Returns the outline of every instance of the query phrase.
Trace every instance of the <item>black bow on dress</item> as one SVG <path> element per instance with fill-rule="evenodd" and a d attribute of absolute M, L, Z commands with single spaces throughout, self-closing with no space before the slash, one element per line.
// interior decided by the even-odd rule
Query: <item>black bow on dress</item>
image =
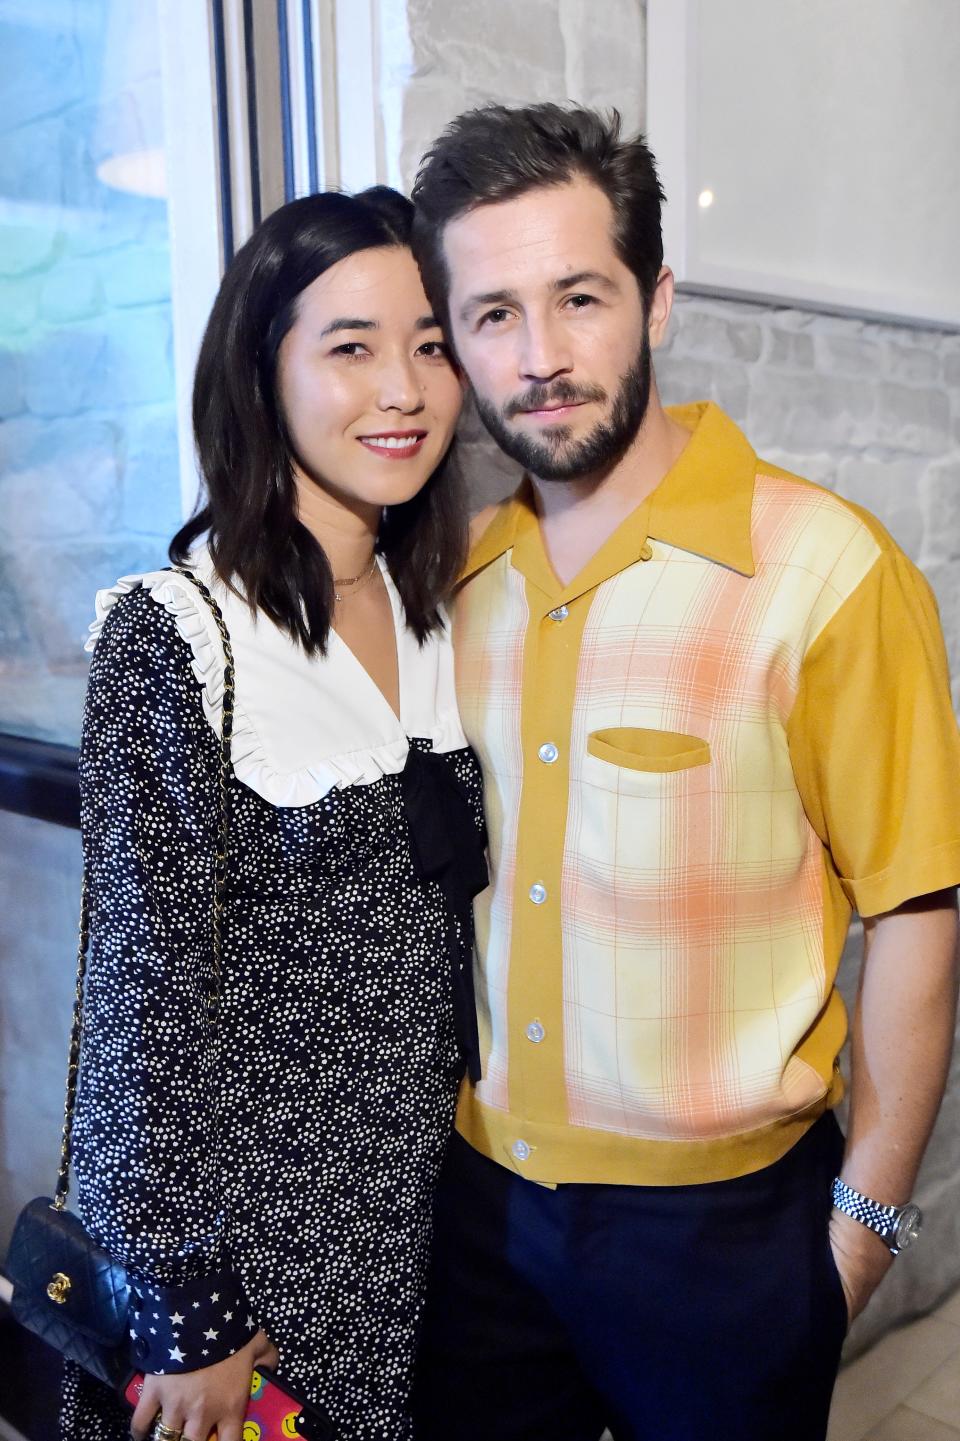
<path fill-rule="evenodd" d="M 436 753 L 422 751 L 411 745 L 401 779 L 402 796 L 409 829 L 412 857 L 418 876 L 437 881 L 459 926 L 448 926 L 456 1034 L 471 1082 L 479 1081 L 481 1073 L 473 972 L 473 933 L 472 899 L 488 885 L 484 838 L 475 821 L 470 802 L 449 761 Z"/>

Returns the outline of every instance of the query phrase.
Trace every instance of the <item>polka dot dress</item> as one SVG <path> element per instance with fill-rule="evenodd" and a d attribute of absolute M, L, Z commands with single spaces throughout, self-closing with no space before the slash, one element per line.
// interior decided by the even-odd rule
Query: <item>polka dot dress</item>
<path fill-rule="evenodd" d="M 91 1232 L 129 1267 L 143 1296 L 130 1333 L 173 1352 L 170 1369 L 192 1369 L 228 1353 L 259 1325 L 279 1347 L 282 1372 L 302 1395 L 325 1406 L 344 1441 L 401 1441 L 411 1435 L 407 1406 L 429 1240 L 432 1192 L 449 1131 L 462 1064 L 453 1023 L 450 936 L 459 927 L 437 882 L 420 880 L 413 862 L 398 774 L 335 790 L 309 805 L 281 809 L 233 778 L 223 1000 L 217 1038 L 205 1028 L 203 998 L 209 976 L 212 867 L 217 822 L 216 737 L 205 717 L 189 651 L 170 616 L 142 589 L 133 589 L 113 607 L 94 652 L 81 749 L 82 817 L 92 905 L 83 1066 L 75 1121 L 76 1204 Z M 99 1384 L 68 1366 L 62 1417 L 63 1441 L 119 1441 L 129 1435 L 129 1413 Z M 445 754 L 482 828 L 479 768 L 470 749 Z"/>

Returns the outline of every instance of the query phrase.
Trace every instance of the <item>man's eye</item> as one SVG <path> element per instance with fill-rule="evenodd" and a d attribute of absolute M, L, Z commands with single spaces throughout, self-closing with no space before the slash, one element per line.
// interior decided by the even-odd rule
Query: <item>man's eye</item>
<path fill-rule="evenodd" d="M 501 324 L 511 314 L 504 308 L 496 308 L 484 314 L 481 319 L 480 324 L 483 325 L 489 322 L 495 325 Z"/>
<path fill-rule="evenodd" d="M 584 294 L 577 294 L 569 297 L 569 302 L 574 308 L 581 309 L 594 304 L 594 297 Z"/>

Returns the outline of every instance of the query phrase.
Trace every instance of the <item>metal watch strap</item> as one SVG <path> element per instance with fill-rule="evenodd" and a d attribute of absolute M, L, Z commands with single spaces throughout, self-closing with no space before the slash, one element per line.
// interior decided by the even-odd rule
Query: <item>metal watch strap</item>
<path fill-rule="evenodd" d="M 228 631 L 220 608 L 208 589 L 192 571 L 180 567 L 177 572 L 192 582 L 210 608 L 222 641 L 225 662 L 224 669 L 221 730 L 218 763 L 218 816 L 215 858 L 212 927 L 212 975 L 208 998 L 208 1020 L 212 1030 L 216 1028 L 222 981 L 222 923 L 226 889 L 229 825 L 229 787 L 235 692 L 233 655 Z M 85 866 L 81 886 L 81 904 L 78 943 L 76 984 L 71 1029 L 58 1178 L 53 1205 L 58 1212 L 65 1209 L 68 1194 L 73 1124 L 81 1048 L 84 987 L 89 939 L 89 915 L 90 903 L 88 877 Z"/>
<path fill-rule="evenodd" d="M 892 1243 L 900 1217 L 905 1208 L 879 1203 L 857 1191 L 837 1177 L 832 1185 L 832 1202 L 835 1207 L 882 1237 L 894 1255 L 899 1254 L 899 1247 Z"/>

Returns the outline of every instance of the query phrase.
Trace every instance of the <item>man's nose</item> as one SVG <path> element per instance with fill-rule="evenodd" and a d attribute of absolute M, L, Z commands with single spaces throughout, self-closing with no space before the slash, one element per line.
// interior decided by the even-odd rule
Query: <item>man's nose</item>
<path fill-rule="evenodd" d="M 567 339 L 561 328 L 547 320 L 528 321 L 524 330 L 523 342 L 519 358 L 520 379 L 544 383 L 570 372 L 574 366 Z"/>

